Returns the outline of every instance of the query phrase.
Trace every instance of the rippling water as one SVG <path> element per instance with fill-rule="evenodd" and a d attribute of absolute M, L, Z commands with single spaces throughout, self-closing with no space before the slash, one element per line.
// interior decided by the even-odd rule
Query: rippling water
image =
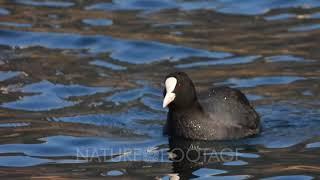
<path fill-rule="evenodd" d="M 273 179 L 319 179 L 320 131 L 320 53 L 319 49 L 320 35 L 320 2 L 316 0 L 249 0 L 243 1 L 231 0 L 201 1 L 173 0 L 115 0 L 111 1 L 51 0 L 5 0 L 0 2 L 0 168 L 2 178 L 32 177 L 37 178 L 91 178 L 120 177 L 136 179 L 148 178 L 155 179 L 195 178 L 240 179 L 260 178 Z M 263 131 L 259 136 L 232 142 L 193 142 L 182 140 L 169 140 L 161 134 L 167 111 L 161 107 L 163 77 L 168 73 L 176 70 L 186 71 L 194 81 L 200 96 L 213 84 L 224 84 L 241 89 L 252 102 L 261 116 L 263 123 Z M 168 150 L 176 148 L 194 147 L 204 150 L 210 150 L 209 156 L 222 149 L 231 150 L 223 153 L 223 157 L 229 157 L 228 161 L 219 161 L 222 157 L 208 158 L 201 156 L 200 160 L 189 162 L 178 162 Z"/>

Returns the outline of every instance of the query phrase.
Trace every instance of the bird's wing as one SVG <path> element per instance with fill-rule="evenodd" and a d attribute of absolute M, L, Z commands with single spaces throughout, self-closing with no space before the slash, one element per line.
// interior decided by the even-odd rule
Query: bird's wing
<path fill-rule="evenodd" d="M 222 125 L 239 127 L 251 129 L 255 129 L 259 128 L 259 115 L 250 104 L 248 100 L 244 94 L 240 91 L 236 89 L 227 87 L 216 87 L 211 89 L 210 88 L 209 97 L 203 103 L 203 108 L 207 111 L 214 121 L 220 121 L 219 123 Z"/>

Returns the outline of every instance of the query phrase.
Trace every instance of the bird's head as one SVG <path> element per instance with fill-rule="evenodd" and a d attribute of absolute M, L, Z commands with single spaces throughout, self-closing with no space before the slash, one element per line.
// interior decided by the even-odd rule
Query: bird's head
<path fill-rule="evenodd" d="M 193 104 L 197 99 L 195 88 L 193 83 L 187 74 L 183 72 L 175 72 L 168 75 L 167 75 L 165 79 L 164 84 L 165 85 L 163 95 L 164 93 L 163 106 L 163 107 L 176 108 L 182 108 L 187 107 Z"/>

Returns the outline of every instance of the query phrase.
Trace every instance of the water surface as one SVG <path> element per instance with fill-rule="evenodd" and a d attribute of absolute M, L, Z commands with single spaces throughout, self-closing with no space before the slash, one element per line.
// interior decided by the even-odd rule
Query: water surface
<path fill-rule="evenodd" d="M 320 2 L 316 0 L 265 0 L 255 1 L 219 0 L 215 1 L 159 0 L 106 1 L 50 0 L 46 1 L 30 0 L 0 1 L 0 170 L 4 172 L 0 176 L 5 179 L 22 177 L 35 178 L 89 178 L 180 179 L 258 179 L 319 179 L 320 131 L 320 55 L 319 51 L 320 23 Z M 213 85 L 227 85 L 241 89 L 245 93 L 261 116 L 263 129 L 259 136 L 231 142 L 204 142 L 169 139 L 161 134 L 166 117 L 166 110 L 161 107 L 162 91 L 162 81 L 166 74 L 177 70 L 186 71 L 195 82 L 200 98 Z M 196 148 L 207 151 L 199 160 L 177 162 L 175 154 L 167 151 L 176 148 Z M 221 153 L 224 148 L 229 150 Z"/>

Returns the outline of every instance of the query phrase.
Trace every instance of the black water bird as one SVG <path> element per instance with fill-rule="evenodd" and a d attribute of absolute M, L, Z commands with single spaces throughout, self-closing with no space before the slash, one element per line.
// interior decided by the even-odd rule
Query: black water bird
<path fill-rule="evenodd" d="M 255 135 L 260 132 L 260 119 L 258 114 L 250 104 L 245 95 L 238 89 L 227 87 L 212 87 L 205 98 L 198 100 L 194 84 L 185 72 L 175 72 L 166 76 L 165 81 L 163 107 L 168 107 L 167 121 L 164 129 L 164 133 L 172 137 L 181 137 L 189 139 L 202 140 L 226 140 L 237 139 Z"/>

